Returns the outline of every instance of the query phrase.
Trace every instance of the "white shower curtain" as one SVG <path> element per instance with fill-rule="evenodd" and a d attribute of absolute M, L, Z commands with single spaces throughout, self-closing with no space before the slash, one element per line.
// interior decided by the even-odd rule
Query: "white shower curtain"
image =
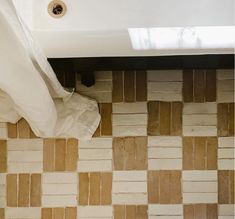
<path fill-rule="evenodd" d="M 37 136 L 42 137 L 71 137 L 87 139 L 91 137 L 95 131 L 100 121 L 100 116 L 98 112 L 98 107 L 96 102 L 80 95 L 76 93 L 70 93 L 64 90 L 58 81 L 54 73 L 45 56 L 31 36 L 31 34 L 18 15 L 12 0 L 0 0 L 0 122 L 9 122 L 16 123 L 21 117 L 25 118 Z"/>

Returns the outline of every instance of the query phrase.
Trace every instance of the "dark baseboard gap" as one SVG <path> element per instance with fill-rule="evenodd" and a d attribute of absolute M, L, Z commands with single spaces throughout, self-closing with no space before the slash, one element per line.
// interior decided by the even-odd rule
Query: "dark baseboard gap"
<path fill-rule="evenodd" d="M 94 75 L 91 74 L 95 71 L 111 71 L 134 70 L 151 70 L 192 69 L 234 69 L 234 54 L 211 54 L 209 55 L 190 55 L 168 56 L 158 56 L 136 57 L 101 57 L 79 58 L 49 58 L 48 60 L 52 66 L 58 77 L 63 86 L 68 87 L 75 87 L 76 83 L 76 73 L 80 73 L 82 76 L 83 83 L 88 86 L 93 85 L 94 81 Z"/>

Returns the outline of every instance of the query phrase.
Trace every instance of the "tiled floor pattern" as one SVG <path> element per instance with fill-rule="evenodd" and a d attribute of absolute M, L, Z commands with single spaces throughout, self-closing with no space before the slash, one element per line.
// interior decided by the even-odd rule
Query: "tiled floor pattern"
<path fill-rule="evenodd" d="M 111 219 L 234 219 L 234 205 L 235 201 L 234 186 L 234 77 L 233 70 L 160 70 L 158 71 L 138 71 L 96 72 L 96 84 L 89 88 L 82 85 L 78 75 L 76 85 L 79 92 L 98 100 L 101 114 L 101 122 L 92 139 L 87 141 L 72 139 L 40 139 L 35 136 L 25 120 L 20 120 L 16 125 L 0 123 L 0 219 Z"/>

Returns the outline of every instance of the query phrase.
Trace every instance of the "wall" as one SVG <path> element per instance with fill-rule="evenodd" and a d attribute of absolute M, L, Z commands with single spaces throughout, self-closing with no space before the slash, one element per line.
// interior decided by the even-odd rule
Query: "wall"
<path fill-rule="evenodd" d="M 234 219 L 234 81 L 233 70 L 183 70 L 175 70 L 163 71 L 154 71 L 96 72 L 96 85 L 90 88 L 83 87 L 77 77 L 77 89 L 80 93 L 96 98 L 99 102 L 101 117 L 101 122 L 93 138 L 89 141 L 78 141 L 74 139 L 39 139 L 33 134 L 26 121 L 22 120 L 15 125 L 11 124 L 0 124 L 0 218 L 15 219 L 37 218 L 50 219 L 96 218 L 133 219 L 178 219 L 182 218 L 187 219 L 205 218 L 210 219 Z"/>

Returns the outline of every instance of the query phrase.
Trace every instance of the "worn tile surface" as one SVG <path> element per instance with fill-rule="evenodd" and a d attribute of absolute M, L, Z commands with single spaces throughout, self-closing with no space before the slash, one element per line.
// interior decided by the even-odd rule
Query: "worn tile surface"
<path fill-rule="evenodd" d="M 0 123 L 0 219 L 138 219 L 233 219 L 235 206 L 234 183 L 235 174 L 234 137 L 234 70 L 230 69 L 209 70 L 205 69 L 189 69 L 185 70 L 107 71 L 95 72 L 96 85 L 88 88 L 81 84 L 80 75 L 76 76 L 76 90 L 82 94 L 98 100 L 101 117 L 101 121 L 91 140 L 79 140 L 71 138 L 53 138 L 41 139 L 34 135 L 26 120 L 22 119 L 15 124 L 7 123 Z M 58 78 L 69 87 L 74 86 L 73 79 L 76 75 L 72 75 L 67 78 L 62 73 Z"/>

